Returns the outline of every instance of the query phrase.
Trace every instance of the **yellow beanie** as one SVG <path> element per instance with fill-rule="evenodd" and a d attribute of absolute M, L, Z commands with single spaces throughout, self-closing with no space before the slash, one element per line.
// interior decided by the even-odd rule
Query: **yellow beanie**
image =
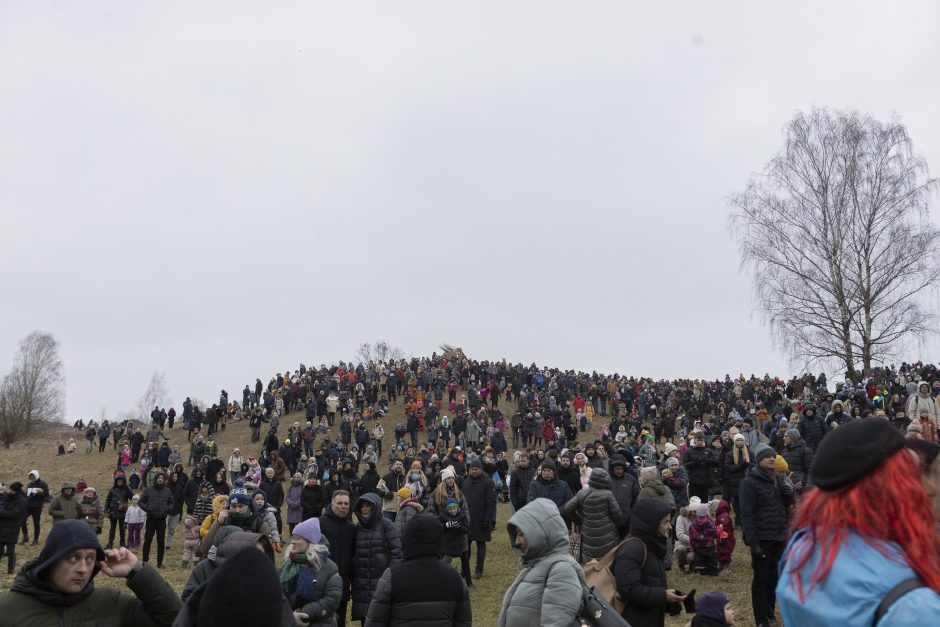
<path fill-rule="evenodd" d="M 403 499 L 410 499 L 412 495 L 410 489 L 406 486 L 398 490 L 397 493 L 398 496 Z"/>
<path fill-rule="evenodd" d="M 788 464 L 785 459 L 782 455 L 777 455 L 775 461 L 775 471 L 779 473 L 785 473 L 789 471 Z"/>

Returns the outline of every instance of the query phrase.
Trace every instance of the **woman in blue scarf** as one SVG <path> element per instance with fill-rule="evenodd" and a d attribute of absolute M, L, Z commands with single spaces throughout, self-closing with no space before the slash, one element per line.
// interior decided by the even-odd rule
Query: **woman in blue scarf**
<path fill-rule="evenodd" d="M 282 567 L 280 577 L 284 593 L 295 613 L 302 613 L 308 615 L 310 627 L 333 627 L 337 626 L 336 613 L 342 597 L 343 583 L 337 566 L 329 557 L 329 550 L 321 543 L 322 537 L 318 518 L 311 518 L 296 526 L 293 531 L 287 557 Z"/>

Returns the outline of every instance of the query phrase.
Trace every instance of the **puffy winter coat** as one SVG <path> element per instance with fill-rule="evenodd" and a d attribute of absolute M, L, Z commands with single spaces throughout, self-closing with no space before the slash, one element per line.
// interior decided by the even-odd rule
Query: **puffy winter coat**
<path fill-rule="evenodd" d="M 337 624 L 336 612 L 340 604 L 343 592 L 342 578 L 339 574 L 337 565 L 331 560 L 327 558 L 316 572 L 314 576 L 312 599 L 306 602 L 296 597 L 296 590 L 299 577 L 295 576 L 284 582 L 284 570 L 288 568 L 290 564 L 287 560 L 281 570 L 282 574 L 282 585 L 285 595 L 294 611 L 307 614 L 310 618 L 309 627 L 333 627 Z"/>
<path fill-rule="evenodd" d="M 940 408 L 937 401 L 930 393 L 930 387 L 928 383 L 921 380 L 918 384 L 917 392 L 911 396 L 908 402 L 908 417 L 914 420 L 918 420 L 920 409 L 927 409 L 929 417 L 935 425 L 940 424 Z"/>
<path fill-rule="evenodd" d="M 640 500 L 631 512 L 630 535 L 634 538 L 624 542 L 616 555 L 612 570 L 616 580 L 616 588 L 627 604 L 622 615 L 632 627 L 661 627 L 664 623 L 667 582 L 663 560 L 666 553 L 666 538 L 659 534 L 658 527 L 663 518 L 671 512 L 667 504 L 656 500 Z"/>
<path fill-rule="evenodd" d="M 711 486 L 714 474 L 713 469 L 719 467 L 719 459 L 715 452 L 710 448 L 689 446 L 686 450 L 682 463 L 688 473 L 689 486 Z"/>
<path fill-rule="evenodd" d="M 582 490 L 564 505 L 562 512 L 568 518 L 577 513 L 581 520 L 581 546 L 583 562 L 602 557 L 617 544 L 619 537 L 618 528 L 626 523 L 619 505 L 610 490 L 610 478 L 607 472 L 600 467 L 592 470 L 588 488 Z"/>
<path fill-rule="evenodd" d="M 546 498 L 554 502 L 561 509 L 574 495 L 566 482 L 555 479 L 551 481 L 547 481 L 539 475 L 530 485 L 526 501 L 532 501 L 538 498 Z"/>
<path fill-rule="evenodd" d="M 722 497 L 726 499 L 738 496 L 738 492 L 739 486 L 745 475 L 750 463 L 744 459 L 744 455 L 739 452 L 738 462 L 734 462 L 734 448 L 726 453 L 724 464 L 723 485 Z"/>
<path fill-rule="evenodd" d="M 104 511 L 103 506 L 96 492 L 92 498 L 83 497 L 79 504 L 79 508 L 81 516 L 89 525 L 93 531 L 101 528 Z"/>
<path fill-rule="evenodd" d="M 338 519 L 328 506 L 326 511 L 319 519 L 323 536 L 329 541 L 331 559 L 337 564 L 340 574 L 344 581 L 343 594 L 343 601 L 349 600 L 349 585 L 352 580 L 353 566 L 353 559 L 356 543 L 356 525 L 348 519 Z"/>
<path fill-rule="evenodd" d="M 537 499 L 516 512 L 510 519 L 507 526 L 510 535 L 514 537 L 517 529 L 523 532 L 529 545 L 526 552 L 519 555 L 523 568 L 504 595 L 502 607 L 498 621 L 498 627 L 567 627 L 573 622 L 582 597 L 583 572 L 579 564 L 570 556 L 568 530 L 554 503 L 546 499 Z"/>
<path fill-rule="evenodd" d="M 809 485 L 810 479 L 809 475 L 814 459 L 814 453 L 805 444 L 801 439 L 784 448 L 780 453 L 787 463 L 791 474 L 791 480 L 793 483 L 802 482 L 805 488 Z"/>
<path fill-rule="evenodd" d="M 152 519 L 165 518 L 169 512 L 173 505 L 173 497 L 171 489 L 166 485 L 159 489 L 156 485 L 151 485 L 144 490 L 139 501 L 140 508 L 147 513 L 148 518 Z M 158 476 L 163 473 L 158 473 Z"/>
<path fill-rule="evenodd" d="M 641 486 L 637 501 L 638 502 L 649 499 L 663 502 L 675 511 L 677 511 L 675 498 L 672 492 L 663 482 L 658 476 L 656 478 L 646 482 Z"/>
<path fill-rule="evenodd" d="M 408 560 L 387 569 L 380 579 L 368 612 L 364 627 L 409 627 L 413 625 L 424 627 L 471 627 L 472 621 L 471 607 L 467 592 L 458 573 L 449 565 L 434 557 L 426 556 Z"/>
<path fill-rule="evenodd" d="M 797 428 L 806 444 L 811 451 L 815 451 L 824 436 L 827 432 L 827 426 L 823 419 L 816 415 L 816 408 L 814 404 L 809 403 L 804 407 L 803 414 L 798 423 Z M 813 412 L 811 416 L 806 413 L 810 411 Z"/>
<path fill-rule="evenodd" d="M 467 537 L 469 542 L 478 541 L 487 542 L 491 541 L 491 530 L 495 528 L 496 520 L 497 497 L 495 487 L 491 477 L 483 471 L 478 477 L 468 476 L 464 481 L 462 487 L 463 496 L 469 510 L 470 526 Z"/>
<path fill-rule="evenodd" d="M 639 495 L 640 487 L 637 479 L 633 475 L 626 471 L 626 464 L 619 457 L 611 458 L 610 464 L 611 472 L 611 490 L 620 507 L 625 519 L 629 520 L 630 513 L 632 507 Z M 625 469 L 624 475 L 618 478 L 612 475 L 612 469 L 619 465 Z"/>
<path fill-rule="evenodd" d="M 105 504 L 105 509 L 106 515 L 110 518 L 123 519 L 127 509 L 133 496 L 132 491 L 127 487 L 125 478 L 122 474 L 115 478 L 113 486 L 106 495 Z M 124 506 L 124 511 L 121 511 L 122 502 Z"/>
<path fill-rule="evenodd" d="M 444 528 L 442 536 L 441 548 L 440 552 L 442 556 L 458 557 L 468 550 L 468 546 L 467 533 L 470 525 L 468 513 L 459 509 L 454 517 L 444 511 L 438 514 L 438 519 Z"/>
<path fill-rule="evenodd" d="M 402 502 L 399 507 L 399 510 L 394 523 L 399 532 L 401 537 L 407 523 L 422 513 L 424 509 L 417 500 L 412 498 Z"/>
<path fill-rule="evenodd" d="M 21 523 L 26 515 L 26 497 L 22 494 L 7 494 L 3 506 L 0 506 L 0 544 L 7 543 L 14 543 L 17 541 Z"/>
<path fill-rule="evenodd" d="M 787 539 L 788 516 L 788 507 L 793 503 L 793 488 L 779 479 L 775 472 L 767 472 L 756 466 L 750 469 L 741 484 L 739 496 L 741 509 L 741 518 L 745 543 L 751 547 L 757 546 L 763 541 L 783 541 Z"/>
<path fill-rule="evenodd" d="M 356 547 L 353 559 L 352 604 L 352 620 L 360 620 L 364 618 L 379 579 L 387 568 L 401 560 L 401 548 L 400 537 L 394 523 L 382 516 L 382 499 L 373 492 L 360 496 L 355 505 L 355 513 L 360 516 L 360 521 L 356 528 Z M 361 517 L 362 504 L 367 502 L 373 505 L 372 517 L 364 521 Z"/>

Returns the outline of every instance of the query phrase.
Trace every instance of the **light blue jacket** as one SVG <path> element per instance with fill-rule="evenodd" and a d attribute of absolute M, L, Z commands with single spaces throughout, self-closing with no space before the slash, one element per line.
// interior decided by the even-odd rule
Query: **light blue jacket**
<path fill-rule="evenodd" d="M 890 559 L 856 533 L 850 532 L 826 578 L 809 593 L 809 583 L 820 558 L 820 544 L 816 546 L 801 572 L 805 600 L 801 603 L 791 570 L 797 562 L 787 563 L 787 556 L 792 548 L 808 541 L 806 534 L 794 534 L 780 563 L 780 575 L 776 593 L 784 624 L 805 627 L 870 627 L 880 603 L 892 588 L 903 581 L 916 577 L 916 573 L 905 563 L 900 546 L 893 542 L 884 543 L 883 550 L 897 559 Z M 878 624 L 882 626 L 907 627 L 930 625 L 940 625 L 940 596 L 928 587 L 922 587 L 909 592 L 894 603 Z"/>

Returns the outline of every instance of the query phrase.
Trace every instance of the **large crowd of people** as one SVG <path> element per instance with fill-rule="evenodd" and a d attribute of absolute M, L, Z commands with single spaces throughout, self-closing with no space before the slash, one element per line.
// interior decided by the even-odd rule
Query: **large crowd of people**
<path fill-rule="evenodd" d="M 25 484 L 13 481 L 0 500 L 0 543 L 13 573 L 17 542 L 39 544 L 45 507 L 53 522 L 39 558 L 24 565 L 0 608 L 15 607 L 25 616 L 42 617 L 64 604 L 79 616 L 119 616 L 153 624 L 204 625 L 231 611 L 272 624 L 344 625 L 348 615 L 366 625 L 471 624 L 470 594 L 486 572 L 487 545 L 494 541 L 498 503 L 511 510 L 506 532 L 523 568 L 505 594 L 499 625 L 569 625 L 585 606 L 589 566 L 608 562 L 615 608 L 634 627 L 664 625 L 666 615 L 693 612 L 692 625 L 729 625 L 735 620 L 727 596 L 718 591 L 694 598 L 669 586 L 666 576 L 674 568 L 708 578 L 730 569 L 737 543 L 750 550 L 752 611 L 758 626 L 773 624 L 778 611 L 789 625 L 904 625 L 940 617 L 940 464 L 937 460 L 940 413 L 940 369 L 922 362 L 874 370 L 855 381 L 808 375 L 793 378 L 727 376 L 716 381 L 649 379 L 466 359 L 460 352 L 388 362 L 296 368 L 244 387 L 239 400 L 222 390 L 217 403 L 201 407 L 188 398 L 181 409 L 155 407 L 148 422 L 75 422 L 77 436 L 86 438 L 85 454 L 114 455 L 113 485 L 100 495 L 81 478 L 54 491 L 32 469 Z M 206 608 L 222 603 L 237 559 L 253 563 L 261 592 L 270 581 L 271 603 L 234 604 L 212 616 Z M 159 570 L 174 549 L 192 572 L 181 597 L 169 601 Z M 237 421 L 248 421 L 250 443 L 221 452 L 215 435 Z M 90 585 L 96 573 L 126 577 L 134 598 Z M 381 421 L 392 407 L 404 417 L 387 435 Z M 878 591 L 847 603 L 835 601 L 859 587 Z M 58 444 L 63 456 L 77 451 L 74 439 Z M 103 548 L 97 538 L 108 523 L 108 542 Z M 441 565 L 459 558 L 459 570 Z"/>

